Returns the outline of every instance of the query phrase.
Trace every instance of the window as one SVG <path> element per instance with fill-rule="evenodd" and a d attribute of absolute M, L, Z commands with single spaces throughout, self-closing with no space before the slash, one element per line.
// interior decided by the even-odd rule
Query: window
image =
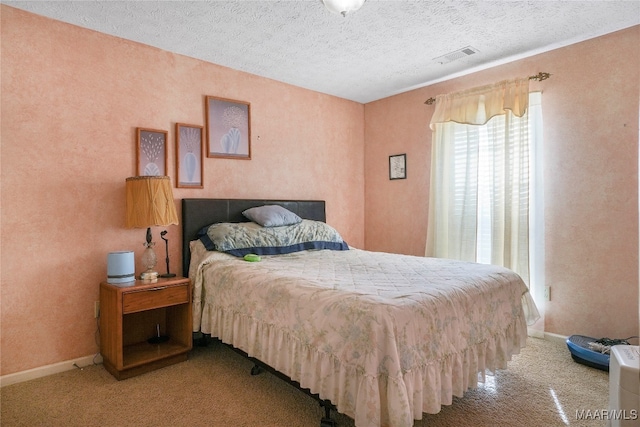
<path fill-rule="evenodd" d="M 529 285 L 537 305 L 543 304 L 544 284 L 543 270 L 544 240 L 542 213 L 541 133 L 542 125 L 540 93 L 529 93 L 529 110 L 521 117 L 517 117 L 510 111 L 493 117 L 482 125 L 462 124 L 450 121 L 435 124 L 433 141 L 429 221 L 426 255 L 505 266 L 517 272 Z"/>

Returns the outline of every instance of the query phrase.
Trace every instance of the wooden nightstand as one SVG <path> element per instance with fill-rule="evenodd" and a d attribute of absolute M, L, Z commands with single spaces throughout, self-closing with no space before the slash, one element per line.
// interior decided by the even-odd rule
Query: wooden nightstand
<path fill-rule="evenodd" d="M 192 348 L 192 298 L 191 281 L 187 278 L 177 277 L 168 279 L 160 279 L 155 283 L 144 283 L 137 279 L 134 286 L 120 287 L 104 282 L 100 284 L 100 345 L 104 367 L 115 377 L 120 380 L 186 360 L 188 353 Z M 158 332 L 169 340 L 157 343 L 149 343 L 150 339 L 157 337 Z"/>

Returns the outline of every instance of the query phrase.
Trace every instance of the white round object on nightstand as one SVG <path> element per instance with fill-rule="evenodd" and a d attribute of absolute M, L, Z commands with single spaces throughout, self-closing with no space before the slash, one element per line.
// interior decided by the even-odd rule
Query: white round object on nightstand
<path fill-rule="evenodd" d="M 118 251 L 108 253 L 107 282 L 114 284 L 126 283 L 135 281 L 135 270 L 134 251 Z"/>

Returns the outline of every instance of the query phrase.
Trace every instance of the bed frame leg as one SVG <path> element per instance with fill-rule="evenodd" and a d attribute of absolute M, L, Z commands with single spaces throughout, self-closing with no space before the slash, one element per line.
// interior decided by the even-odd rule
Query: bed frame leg
<path fill-rule="evenodd" d="M 206 347 L 210 344 L 211 340 L 211 335 L 209 334 L 201 334 L 200 338 L 194 339 L 194 344 L 200 347 Z"/>
<path fill-rule="evenodd" d="M 331 410 L 337 410 L 337 408 L 332 404 L 330 400 L 324 399 L 320 399 L 319 395 L 313 394 L 307 389 L 301 388 L 299 383 L 291 380 L 290 378 L 265 364 L 258 359 L 249 356 L 244 352 L 231 346 L 228 346 L 234 351 L 238 353 L 252 361 L 254 365 L 251 369 L 250 374 L 253 376 L 258 375 L 265 371 L 269 372 L 303 392 L 307 394 L 318 401 L 320 405 L 325 411 L 325 416 L 321 418 L 320 427 L 338 427 L 337 422 L 331 417 Z"/>
<path fill-rule="evenodd" d="M 261 367 L 257 364 L 255 364 L 252 368 L 250 372 L 252 376 L 258 375 L 263 372 L 263 368 Z"/>
<path fill-rule="evenodd" d="M 324 408 L 325 412 L 325 416 L 321 419 L 320 423 L 320 427 L 337 427 L 337 422 L 333 419 L 331 417 L 331 410 L 333 406 L 330 401 L 324 400 L 320 402 L 320 406 Z"/>

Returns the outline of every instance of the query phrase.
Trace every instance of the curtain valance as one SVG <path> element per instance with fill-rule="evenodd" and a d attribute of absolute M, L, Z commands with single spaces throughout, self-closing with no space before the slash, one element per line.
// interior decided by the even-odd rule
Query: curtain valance
<path fill-rule="evenodd" d="M 493 84 L 455 93 L 436 96 L 436 108 L 430 123 L 430 129 L 435 129 L 435 123 L 442 123 L 451 121 L 464 124 L 482 125 L 488 122 L 493 116 L 505 114 L 508 109 L 517 117 L 522 117 L 526 112 L 528 104 L 529 90 L 529 77 L 512 80 L 506 80 Z"/>

